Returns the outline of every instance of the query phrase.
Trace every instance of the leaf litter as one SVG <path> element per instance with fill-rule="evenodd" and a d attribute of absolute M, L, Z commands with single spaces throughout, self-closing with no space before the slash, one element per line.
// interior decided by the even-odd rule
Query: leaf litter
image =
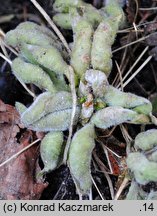
<path fill-rule="evenodd" d="M 0 199 L 19 200 L 26 200 L 39 199 L 43 191 L 47 186 L 49 184 L 42 182 L 42 179 L 37 179 L 36 175 L 40 172 L 40 168 L 38 163 L 39 149 L 38 145 L 34 145 L 26 151 L 24 152 L 15 159 L 13 159 L 10 163 L 0 167 L 0 174 L 1 172 L 0 181 Z M 19 114 L 13 106 L 4 104 L 1 100 L 0 103 L 0 153 L 1 151 L 0 163 L 1 163 L 8 159 L 15 154 L 27 146 L 32 142 L 34 138 L 34 134 L 29 130 L 23 130 L 23 126 L 20 122 Z"/>

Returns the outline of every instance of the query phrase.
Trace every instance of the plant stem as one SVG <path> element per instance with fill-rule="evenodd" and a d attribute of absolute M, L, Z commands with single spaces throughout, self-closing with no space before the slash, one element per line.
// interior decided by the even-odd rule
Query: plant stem
<path fill-rule="evenodd" d="M 69 134 L 66 145 L 64 152 L 63 161 L 64 164 L 66 164 L 69 150 L 71 142 L 71 140 L 73 129 L 74 120 L 76 111 L 77 102 L 77 98 L 75 86 L 74 71 L 72 67 L 70 65 L 69 68 L 70 76 L 71 90 L 73 102 L 72 111 L 71 117 L 71 121 L 69 129 Z"/>

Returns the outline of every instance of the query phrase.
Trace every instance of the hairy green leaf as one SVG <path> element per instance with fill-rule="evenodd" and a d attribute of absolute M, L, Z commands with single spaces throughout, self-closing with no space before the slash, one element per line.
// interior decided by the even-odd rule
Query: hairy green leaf
<path fill-rule="evenodd" d="M 95 136 L 94 126 L 92 124 L 88 124 L 76 132 L 72 140 L 69 152 L 69 156 L 68 161 L 70 170 L 75 183 L 79 193 L 82 194 L 88 194 L 92 184 L 91 179 L 91 173 L 90 175 L 91 169 L 90 170 L 91 160 L 91 154 L 95 144 L 94 140 Z"/>
<path fill-rule="evenodd" d="M 42 139 L 40 147 L 40 152 L 42 160 L 44 164 L 44 169 L 40 173 L 49 172 L 53 170 L 58 166 L 61 159 L 63 148 L 62 150 L 63 144 L 63 132 L 48 132 L 50 133 L 46 134 L 44 138 Z"/>
<path fill-rule="evenodd" d="M 16 58 L 15 60 L 14 58 L 12 65 L 12 69 L 14 74 L 17 78 L 19 80 L 25 83 L 30 83 L 34 84 L 40 88 L 40 89 L 44 89 L 51 92 L 51 93 L 55 93 L 56 91 L 56 89 L 53 83 L 48 75 L 44 70 L 37 65 L 36 65 L 26 62 L 20 58 Z"/>

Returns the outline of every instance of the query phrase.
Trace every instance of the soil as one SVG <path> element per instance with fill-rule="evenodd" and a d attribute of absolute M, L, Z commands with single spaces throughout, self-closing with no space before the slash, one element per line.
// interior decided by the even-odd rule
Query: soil
<path fill-rule="evenodd" d="M 26 0 L 6 0 L 1 2 L 0 13 L 0 28 L 5 32 L 15 28 L 20 23 L 26 20 L 33 21 L 37 23 L 46 23 L 41 15 L 34 7 L 30 1 Z M 118 35 L 115 43 L 112 48 L 114 50 L 122 46 L 154 32 L 157 30 L 157 25 L 151 26 L 152 30 L 148 30 L 149 24 L 157 19 L 155 11 L 145 11 L 140 10 L 138 14 L 136 14 L 136 1 L 126 1 L 127 3 L 124 8 L 126 12 L 128 20 L 128 25 L 131 26 L 133 21 L 137 24 L 149 23 L 146 25 L 141 25 L 142 32 L 137 35 L 135 31 L 121 32 Z M 61 167 L 45 176 L 45 181 L 49 183 L 49 185 L 44 191 L 40 199 L 50 200 L 55 199 L 61 200 L 62 199 L 73 200 L 78 199 L 73 181 L 70 175 L 69 170 L 66 166 L 61 166 Z M 16 101 L 21 102 L 26 105 L 30 104 L 32 100 L 30 96 L 26 92 L 16 79 L 12 73 L 9 65 L 2 59 L 0 59 L 0 98 L 3 102 L 14 106 Z M 142 70 L 125 88 L 125 92 L 131 92 L 144 97 L 149 98 L 157 92 L 157 73 L 156 75 L 157 62 L 153 58 Z M 113 56 L 113 69 L 108 81 L 111 83 L 113 82 L 117 73 L 117 68 L 115 62 L 117 62 L 125 74 L 137 59 L 146 46 L 150 46 L 149 47 L 149 51 L 155 46 L 148 45 L 147 41 L 144 40 L 140 42 L 114 53 Z M 101 139 L 101 141 L 106 143 L 111 148 L 115 149 L 116 152 L 123 156 L 125 156 L 125 141 L 120 131 L 120 127 L 117 127 L 115 131 L 112 133 L 113 139 L 115 138 L 116 145 L 113 145 L 111 137 L 106 138 L 108 139 Z M 104 199 L 111 199 L 108 183 L 104 175 L 101 170 L 97 170 L 93 168 L 92 171 L 92 175 Z M 52 7 L 53 3 L 53 0 L 38 1 L 45 10 L 52 18 L 53 12 Z M 156 1 L 138 0 L 138 7 L 141 8 L 155 7 Z M 127 128 L 130 135 L 133 139 L 141 130 L 141 126 L 129 125 Z M 108 167 L 107 160 L 102 153 L 102 150 L 98 142 L 95 149 L 96 153 L 106 166 Z M 149 55 L 148 51 L 141 59 L 133 71 L 137 69 L 145 62 Z M 118 175 L 110 175 L 115 192 L 117 188 Z M 98 8 L 102 5 L 102 0 L 88 0 L 88 2 L 93 4 Z M 153 183 L 144 187 L 145 191 L 150 191 L 152 188 L 157 190 L 157 185 Z M 93 199 L 101 199 L 95 187 L 93 185 Z M 71 40 L 70 31 L 62 31 L 68 42 Z M 13 14 L 13 18 L 7 21 L 3 21 L 1 17 Z M 97 130 L 97 135 L 101 137 L 104 131 Z M 92 166 L 95 167 L 96 159 L 93 155 L 93 162 Z M 10 53 L 10 59 L 14 58 L 13 54 Z M 43 165 L 40 159 L 40 167 L 42 168 Z M 146 126 L 146 129 L 150 128 L 155 126 Z M 83 198 L 87 200 L 87 197 Z"/>

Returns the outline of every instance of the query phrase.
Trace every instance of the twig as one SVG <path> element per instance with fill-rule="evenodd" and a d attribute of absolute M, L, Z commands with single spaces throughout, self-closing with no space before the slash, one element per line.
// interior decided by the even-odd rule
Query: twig
<path fill-rule="evenodd" d="M 157 32 L 150 34 L 137 40 L 123 46 L 118 48 L 118 49 L 113 50 L 112 53 L 114 53 L 127 47 L 137 43 L 146 39 L 150 37 L 150 36 L 155 34 Z"/>
<path fill-rule="evenodd" d="M 83 200 L 83 195 L 79 193 L 79 200 Z"/>
<path fill-rule="evenodd" d="M 116 60 L 115 62 L 118 70 L 120 83 L 121 87 L 122 92 L 123 90 L 123 83 L 122 74 L 119 66 Z"/>
<path fill-rule="evenodd" d="M 10 46 L 8 46 L 3 40 L 2 44 L 3 43 L 6 48 L 7 48 L 13 53 L 17 56 L 18 56 L 18 52 Z"/>
<path fill-rule="evenodd" d="M 111 174 L 113 174 L 113 170 L 110 159 L 109 158 L 108 150 L 105 148 L 104 149 L 102 145 L 102 147 L 103 149 L 106 156 L 106 157 L 110 171 Z"/>
<path fill-rule="evenodd" d="M 1 59 L 2 58 L 10 64 L 8 65 L 12 65 L 12 61 L 6 57 L 6 56 L 1 53 L 0 54 Z"/>
<path fill-rule="evenodd" d="M 16 16 L 13 14 L 9 14 L 11 15 L 6 15 L 0 16 L 0 24 L 8 22 L 12 21 L 10 20 L 12 19 Z"/>
<path fill-rule="evenodd" d="M 133 21 L 133 26 L 135 31 L 136 37 L 137 39 L 138 35 L 138 30 L 136 25 Z"/>
<path fill-rule="evenodd" d="M 126 129 L 123 125 L 122 123 L 120 126 L 120 127 L 122 134 L 127 144 L 133 141 L 132 137 L 131 137 Z"/>
<path fill-rule="evenodd" d="M 124 126 L 121 124 L 120 127 L 123 137 L 125 140 L 127 144 L 126 147 L 126 154 L 128 155 L 130 153 L 131 149 L 129 148 L 131 148 L 131 144 L 133 140 Z"/>
<path fill-rule="evenodd" d="M 134 16 L 134 23 L 135 23 L 137 18 L 139 5 L 138 2 L 138 0 L 134 0 L 136 4 L 136 12 Z"/>
<path fill-rule="evenodd" d="M 116 128 L 118 126 L 114 126 L 110 131 L 106 131 L 109 132 L 108 134 L 100 136 L 99 137 L 107 138 L 110 137 Z"/>
<path fill-rule="evenodd" d="M 114 200 L 118 200 L 119 197 L 126 186 L 129 181 L 130 180 L 126 177 L 125 177 L 117 192 L 115 196 Z"/>
<path fill-rule="evenodd" d="M 93 200 L 92 188 L 91 187 L 89 194 L 88 193 L 89 199 L 89 200 Z"/>
<path fill-rule="evenodd" d="M 36 97 L 34 93 L 28 89 L 28 88 L 25 83 L 24 83 L 19 79 L 17 77 L 18 80 L 28 93 L 34 98 Z M 1 53 L 0 52 L 0 57 L 1 57 L 11 65 L 12 65 L 12 61 L 10 60 L 5 56 Z"/>
<path fill-rule="evenodd" d="M 125 75 L 122 80 L 124 83 L 125 78 L 126 79 L 133 69 L 137 64 L 143 56 L 147 51 L 149 47 L 147 46 L 140 55 L 137 59 L 129 70 Z M 117 88 L 119 88 L 121 84 L 120 82 L 117 86 Z"/>
<path fill-rule="evenodd" d="M 145 61 L 134 73 L 123 85 L 123 87 L 127 86 L 138 73 L 142 70 L 145 66 L 152 58 L 152 56 L 149 56 Z"/>
<path fill-rule="evenodd" d="M 34 98 L 36 98 L 36 95 L 28 88 L 24 82 L 17 78 L 18 80 L 28 93 Z"/>
<path fill-rule="evenodd" d="M 98 193 L 102 200 L 105 200 L 102 195 L 99 189 L 96 184 L 94 179 L 92 178 L 94 177 L 91 177 L 93 184 L 95 187 Z"/>
<path fill-rule="evenodd" d="M 122 73 L 122 75 L 128 62 L 126 61 L 128 60 L 125 60 L 127 55 L 128 49 L 128 47 L 126 47 L 123 53 L 121 60 L 120 67 Z M 119 79 L 118 72 L 117 75 L 116 75 L 114 80 L 112 84 L 114 86 L 115 85 L 116 86 L 119 82 L 118 83 Z M 127 44 L 129 42 L 131 35 L 129 32 L 127 39 Z"/>
<path fill-rule="evenodd" d="M 136 29 L 138 30 L 132 29 L 130 27 L 130 31 L 129 29 L 127 30 L 123 29 L 125 30 L 120 30 L 117 32 L 118 34 L 125 33 L 135 32 L 139 33 L 143 32 L 142 33 L 145 31 L 142 29 Z M 137 25 L 136 26 L 137 28 Z"/>
<path fill-rule="evenodd" d="M 140 8 L 138 9 L 144 11 L 157 10 L 157 7 L 152 7 L 150 8 Z"/>
<path fill-rule="evenodd" d="M 112 183 L 112 182 L 109 175 L 106 171 L 104 167 L 104 165 L 102 161 L 100 160 L 95 151 L 94 150 L 93 154 L 96 161 L 98 163 L 101 170 L 102 172 L 103 170 L 103 174 L 104 174 L 109 185 L 110 193 L 113 201 L 114 197 L 114 189 Z"/>
<path fill-rule="evenodd" d="M 50 25 L 57 35 L 61 41 L 63 43 L 69 54 L 71 53 L 71 51 L 68 45 L 68 44 L 65 39 L 61 32 L 59 30 L 50 17 L 46 12 L 39 4 L 36 0 L 30 0 L 33 4 L 39 11 Z"/>
<path fill-rule="evenodd" d="M 3 52 L 5 56 L 9 59 L 9 56 L 5 46 L 4 45 L 3 41 L 0 37 L 0 45 Z"/>
<path fill-rule="evenodd" d="M 155 21 L 153 21 L 141 23 L 135 26 L 138 28 L 139 27 L 148 25 L 157 23 L 156 19 Z M 132 31 L 130 32 L 134 31 L 134 27 L 133 26 L 125 29 L 123 29 L 118 31 L 118 33 L 125 33 L 126 32 L 127 34 L 128 31 Z M 143 31 L 141 32 L 145 31 L 142 29 L 137 31 Z"/>
<path fill-rule="evenodd" d="M 74 120 L 76 112 L 77 101 L 77 97 L 75 87 L 74 72 L 73 68 L 70 66 L 69 65 L 70 78 L 71 90 L 73 103 L 72 107 L 71 120 L 69 130 L 69 134 L 66 145 L 64 152 L 63 161 L 64 164 L 66 164 L 68 153 L 70 147 L 71 141 L 73 130 Z"/>
<path fill-rule="evenodd" d="M 2 163 L 1 162 L 0 167 L 4 166 L 5 165 L 11 161 L 11 160 L 16 158 L 25 151 L 34 145 L 41 140 L 39 139 L 36 140 L 21 150 L 12 156 L 8 159 Z"/>
<path fill-rule="evenodd" d="M 103 149 L 106 149 L 118 158 L 122 158 L 123 157 L 119 155 L 105 145 L 104 144 L 104 143 L 99 140 L 96 141 L 100 142 Z"/>
<path fill-rule="evenodd" d="M 122 65 L 120 66 L 122 74 L 123 74 L 127 67 L 130 60 L 130 56 L 128 54 L 128 47 L 126 47 L 125 50 L 124 54 L 122 54 L 126 56 L 122 56 L 125 58 L 121 59 L 124 61 L 120 64 Z M 135 53 L 139 45 L 140 44 L 136 44 L 133 49 L 132 52 L 133 53 Z M 115 86 L 117 86 L 119 84 L 119 80 L 118 78 L 116 82 L 114 85 Z M 119 78 L 119 76 L 117 77 Z"/>

